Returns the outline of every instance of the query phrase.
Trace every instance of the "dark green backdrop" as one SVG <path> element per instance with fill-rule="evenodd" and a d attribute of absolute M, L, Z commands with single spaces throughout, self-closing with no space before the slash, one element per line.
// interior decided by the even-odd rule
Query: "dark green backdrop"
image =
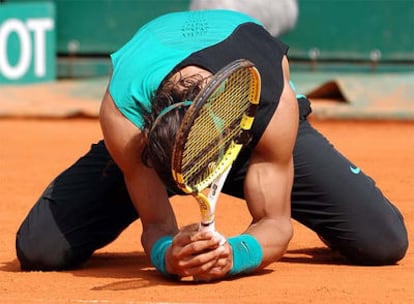
<path fill-rule="evenodd" d="M 414 62 L 414 0 L 299 0 L 299 17 L 295 29 L 281 38 L 291 46 L 290 59 L 308 60 L 315 55 L 319 61 L 369 61 L 376 58 L 381 62 L 392 62 L 399 63 Z M 56 12 L 57 51 L 59 55 L 59 75 L 84 75 L 106 73 L 107 64 L 102 60 L 128 40 L 142 24 L 163 13 L 188 9 L 189 0 L 54 0 Z M 38 0 L 6 0 L 6 2 L 40 1 Z"/>

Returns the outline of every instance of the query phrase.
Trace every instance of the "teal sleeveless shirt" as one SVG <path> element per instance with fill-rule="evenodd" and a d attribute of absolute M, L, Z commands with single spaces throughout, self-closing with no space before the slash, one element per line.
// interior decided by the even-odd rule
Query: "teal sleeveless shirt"
<path fill-rule="evenodd" d="M 171 13 L 157 18 L 143 26 L 123 47 L 111 55 L 113 71 L 109 87 L 109 91 L 115 104 L 122 114 L 136 126 L 142 130 L 144 124 L 143 115 L 151 110 L 151 98 L 167 75 L 182 61 L 193 53 L 218 43 L 227 38 L 240 24 L 252 22 L 260 25 L 258 21 L 248 16 L 234 11 L 216 10 L 208 10 L 204 11 L 194 11 Z"/>

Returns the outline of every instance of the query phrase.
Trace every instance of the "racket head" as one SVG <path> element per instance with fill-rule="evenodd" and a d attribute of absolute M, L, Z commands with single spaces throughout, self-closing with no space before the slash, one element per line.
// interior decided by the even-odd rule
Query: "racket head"
<path fill-rule="evenodd" d="M 176 135 L 172 153 L 171 165 L 173 177 L 180 189 L 186 193 L 197 194 L 206 188 L 233 163 L 241 149 L 249 140 L 249 131 L 253 123 L 256 110 L 259 103 L 261 86 L 260 74 L 251 61 L 240 59 L 230 63 L 215 74 L 194 99 L 183 119 Z"/>

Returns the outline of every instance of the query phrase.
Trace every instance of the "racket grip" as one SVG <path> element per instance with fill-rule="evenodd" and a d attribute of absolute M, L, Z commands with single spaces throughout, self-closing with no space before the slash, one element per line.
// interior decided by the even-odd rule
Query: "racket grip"
<path fill-rule="evenodd" d="M 220 240 L 219 244 L 222 245 L 224 245 L 227 241 L 227 239 L 225 237 L 215 230 L 215 228 L 214 221 L 207 225 L 200 223 L 199 227 L 199 231 L 212 231 L 210 232 L 214 233 L 215 237 Z"/>

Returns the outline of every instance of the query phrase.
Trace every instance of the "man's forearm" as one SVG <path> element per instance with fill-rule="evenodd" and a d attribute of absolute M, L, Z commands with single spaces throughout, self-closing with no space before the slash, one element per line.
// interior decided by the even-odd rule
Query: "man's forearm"
<path fill-rule="evenodd" d="M 245 233 L 249 234 L 256 238 L 260 245 L 263 253 L 262 262 L 258 268 L 262 268 L 273 262 L 279 260 L 284 254 L 293 235 L 293 227 L 290 218 L 281 217 L 280 219 L 270 219 L 264 218 L 255 223 L 251 224 L 248 228 Z"/>

